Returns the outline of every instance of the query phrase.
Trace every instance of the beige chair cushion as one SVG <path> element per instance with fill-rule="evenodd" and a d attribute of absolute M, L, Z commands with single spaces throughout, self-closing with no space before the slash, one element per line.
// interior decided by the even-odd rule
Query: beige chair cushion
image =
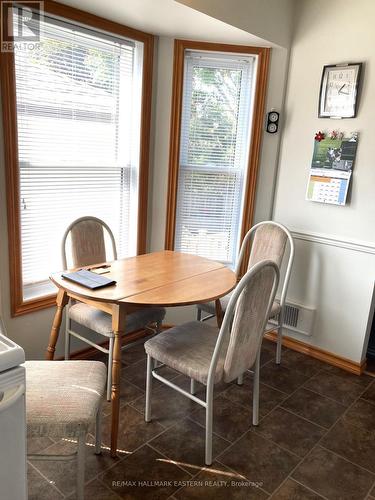
<path fill-rule="evenodd" d="M 73 266 L 75 267 L 86 266 L 101 263 L 106 261 L 106 253 L 103 226 L 98 221 L 92 220 L 84 220 L 74 225 L 71 230 L 72 250 Z"/>
<path fill-rule="evenodd" d="M 153 358 L 182 373 L 206 385 L 211 360 L 217 339 L 218 335 L 218 328 L 212 326 L 198 321 L 193 321 L 167 330 L 146 342 L 145 347 L 146 353 Z M 227 343 L 222 350 L 224 355 L 218 360 L 215 377 L 215 384 L 222 379 L 223 373 L 224 357 L 226 352 Z"/>
<path fill-rule="evenodd" d="M 69 308 L 69 315 L 72 320 L 102 335 L 109 337 L 113 337 L 114 335 L 112 329 L 112 317 L 108 314 L 84 303 L 76 303 Z M 126 320 L 125 333 L 133 332 L 146 327 L 149 324 L 155 322 L 162 322 L 166 313 L 165 309 L 161 308 L 143 308 L 126 316 Z"/>
<path fill-rule="evenodd" d="M 26 399 L 27 433 L 28 437 L 76 437 L 82 433 L 86 433 L 90 424 L 94 421 L 106 384 L 106 367 L 102 362 L 94 361 L 27 361 L 25 365 L 26 371 Z"/>
<path fill-rule="evenodd" d="M 230 339 L 224 365 L 224 381 L 228 383 L 234 380 L 254 365 L 262 340 L 265 327 L 269 317 L 268 307 L 272 305 L 272 301 L 274 297 L 273 285 L 277 286 L 278 282 L 278 276 L 272 266 L 259 263 L 260 267 L 250 278 L 240 294 L 236 303 L 231 328 Z M 226 314 L 231 312 L 228 307 Z"/>
<path fill-rule="evenodd" d="M 253 242 L 251 248 L 248 264 L 248 269 L 249 269 L 262 260 L 270 260 L 276 263 L 279 268 L 280 268 L 284 255 L 288 237 L 283 229 L 273 224 L 263 224 L 255 230 Z"/>
<path fill-rule="evenodd" d="M 198 307 L 199 308 L 209 314 L 216 314 L 215 307 L 215 303 L 213 302 L 209 302 L 211 303 L 199 304 Z M 272 305 L 269 317 L 270 319 L 275 317 L 279 313 L 281 309 L 280 305 L 278 301 L 274 301 Z M 225 312 L 232 294 L 232 292 L 230 292 L 230 293 L 220 299 L 221 304 L 223 312 Z"/>

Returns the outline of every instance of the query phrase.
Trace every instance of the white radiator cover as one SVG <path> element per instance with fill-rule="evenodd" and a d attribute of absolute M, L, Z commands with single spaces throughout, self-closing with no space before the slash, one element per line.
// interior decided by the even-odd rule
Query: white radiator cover
<path fill-rule="evenodd" d="M 287 301 L 285 305 L 283 324 L 284 328 L 301 334 L 307 336 L 311 336 L 312 334 L 315 316 L 316 313 L 316 309 L 304 306 L 298 303 Z M 270 325 L 276 325 L 278 317 L 269 321 Z"/>

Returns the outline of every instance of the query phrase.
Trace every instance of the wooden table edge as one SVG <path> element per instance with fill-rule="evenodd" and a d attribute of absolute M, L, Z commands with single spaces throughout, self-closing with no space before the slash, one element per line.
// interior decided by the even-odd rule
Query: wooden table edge
<path fill-rule="evenodd" d="M 136 297 L 145 293 L 146 292 L 141 292 L 137 294 L 132 295 L 119 300 L 119 304 L 126 304 L 130 306 L 146 308 L 147 307 L 181 307 L 188 306 L 210 302 L 214 302 L 232 291 L 236 287 L 237 283 L 237 279 L 235 274 L 232 270 L 234 281 L 233 286 L 229 288 L 224 292 L 219 294 L 216 294 L 207 298 L 199 300 L 195 299 L 187 301 L 177 303 L 167 302 L 162 302 L 152 303 L 148 301 L 147 303 L 137 302 L 131 302 L 130 299 Z M 198 274 L 191 277 L 193 277 L 196 277 L 205 275 L 210 273 L 215 272 L 223 268 L 220 268 Z M 154 287 L 148 291 L 152 291 L 164 288 L 165 284 L 164 286 Z M 191 278 L 190 277 L 179 280 L 177 280 L 173 283 L 182 282 Z"/>
<path fill-rule="evenodd" d="M 210 299 L 203 299 L 199 301 L 194 300 L 183 303 L 176 304 L 170 303 L 151 304 L 149 303 L 135 303 L 125 300 L 147 292 L 145 291 L 135 293 L 114 299 L 97 297 L 90 295 L 91 289 L 83 287 L 78 290 L 69 290 L 69 283 L 73 286 L 80 286 L 67 280 L 67 286 L 63 286 L 63 284 L 55 280 L 53 276 L 66 272 L 74 272 L 74 268 L 73 270 L 60 271 L 49 276 L 49 278 L 56 287 L 60 290 L 64 290 L 70 296 L 72 295 L 90 301 L 115 304 L 128 304 L 131 306 L 152 307 L 175 307 L 198 304 L 199 303 L 204 303 L 214 301 L 230 292 L 234 287 L 223 293 L 213 297 Z M 181 282 L 195 277 L 202 276 L 209 273 L 214 272 L 227 267 L 222 263 L 213 261 L 220 265 L 217 268 L 202 272 L 180 279 L 176 279 L 173 283 Z M 149 289 L 148 291 L 160 289 L 168 285 L 161 285 Z"/>

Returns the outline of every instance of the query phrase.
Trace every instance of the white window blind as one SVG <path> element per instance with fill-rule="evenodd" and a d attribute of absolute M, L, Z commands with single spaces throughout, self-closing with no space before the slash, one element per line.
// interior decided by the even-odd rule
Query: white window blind
<path fill-rule="evenodd" d="M 22 274 L 25 300 L 51 291 L 48 276 L 62 267 L 60 245 L 62 236 L 67 226 L 78 217 L 91 215 L 104 219 L 114 232 L 120 257 L 136 254 L 138 185 L 143 44 L 100 33 L 45 16 L 42 21 L 40 49 L 28 50 L 20 49 L 15 51 L 15 62 L 19 159 L 22 260 Z M 13 19 L 17 24 L 17 10 Z"/>
<path fill-rule="evenodd" d="M 180 150 L 175 235 L 175 250 L 196 254 L 233 265 L 236 258 L 238 243 L 249 147 L 249 133 L 251 122 L 251 111 L 255 62 L 255 56 L 186 51 L 185 56 Z"/>

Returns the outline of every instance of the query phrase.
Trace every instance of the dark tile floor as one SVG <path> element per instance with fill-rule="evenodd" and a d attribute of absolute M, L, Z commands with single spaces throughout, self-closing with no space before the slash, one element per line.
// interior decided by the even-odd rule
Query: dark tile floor
<path fill-rule="evenodd" d="M 251 374 L 246 375 L 243 386 L 221 384 L 216 390 L 213 446 L 215 462 L 211 467 L 204 467 L 204 412 L 199 406 L 160 383 L 155 383 L 153 399 L 153 423 L 146 424 L 143 417 L 144 403 L 145 359 L 143 344 L 123 352 L 119 456 L 116 460 L 110 458 L 108 448 L 110 436 L 110 406 L 105 403 L 103 423 L 103 452 L 101 456 L 94 455 L 92 434 L 87 441 L 86 480 L 86 498 L 95 500 L 139 499 L 264 499 L 268 498 L 291 500 L 314 499 L 345 500 L 375 499 L 375 379 L 368 376 L 357 377 L 285 348 L 280 368 L 274 364 L 274 345 L 265 341 L 262 350 L 262 359 L 259 427 L 251 426 Z M 31 461 L 29 465 L 29 500 L 75 499 L 75 463 Z M 72 452 L 75 443 L 64 441 L 55 442 L 50 439 L 37 439 L 29 442 L 29 451 L 55 454 Z M 165 369 L 164 375 L 188 389 L 189 380 L 173 371 Z M 198 386 L 199 393 L 203 395 L 203 386 Z"/>

